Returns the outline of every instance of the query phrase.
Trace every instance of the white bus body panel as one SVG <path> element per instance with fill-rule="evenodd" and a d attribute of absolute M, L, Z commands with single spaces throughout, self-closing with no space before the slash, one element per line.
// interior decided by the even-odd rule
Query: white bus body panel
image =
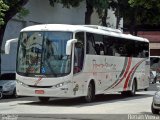
<path fill-rule="evenodd" d="M 86 55 L 84 66 L 84 67 L 81 73 L 74 75 L 73 80 L 75 84 L 78 84 L 80 91 L 76 93 L 78 94 L 86 95 L 89 82 L 92 80 L 94 80 L 95 84 L 96 94 L 103 94 L 113 92 L 127 91 L 132 89 L 132 83 L 134 79 L 136 79 L 137 85 L 137 90 L 142 89 L 148 88 L 149 86 L 149 78 L 148 80 L 149 72 L 149 66 L 150 65 L 146 66 L 146 59 L 144 58 L 133 58 L 117 57 L 107 56 L 109 57 L 104 56 L 90 55 Z"/>
<path fill-rule="evenodd" d="M 57 97 L 73 97 L 73 91 L 72 76 L 70 75 L 64 77 L 52 78 L 48 78 L 42 77 L 44 78 L 38 77 L 24 77 L 17 74 L 16 78 L 17 80 L 16 87 L 17 85 L 17 94 L 21 96 L 34 96 Z M 42 90 L 45 92 L 42 94 L 36 94 L 35 91 L 37 90 Z M 60 84 L 64 84 L 63 85 L 58 87 L 56 86 Z M 46 87 L 47 86 L 49 87 Z"/>
<path fill-rule="evenodd" d="M 87 95 L 87 91 L 90 80 L 94 80 L 95 84 L 96 94 L 103 94 L 113 92 L 117 92 L 131 90 L 133 79 L 136 79 L 137 85 L 137 89 L 144 89 L 148 87 L 149 85 L 148 75 L 149 73 L 146 68 L 146 59 L 142 58 L 133 58 L 117 57 L 107 56 L 109 57 L 104 56 L 90 55 L 86 55 L 84 65 L 82 72 L 79 73 L 74 75 L 75 76 L 69 75 L 64 77 L 52 78 L 45 78 L 45 77 L 40 80 L 40 78 L 26 77 L 21 76 L 17 75 L 17 80 L 23 80 L 23 83 L 17 82 L 17 91 L 18 95 L 32 96 L 36 96 L 57 97 L 76 97 L 83 96 Z M 38 90 L 44 90 L 44 94 L 36 94 L 35 91 Z M 55 87 L 56 85 L 61 83 L 64 83 L 64 85 L 60 87 Z M 43 88 L 43 86 L 53 86 L 48 88 Z M 36 87 L 37 84 L 40 87 Z M 126 87 L 125 89 L 125 85 L 126 83 Z M 89 66 L 87 67 L 84 66 Z M 32 87 L 29 86 L 34 86 Z"/>

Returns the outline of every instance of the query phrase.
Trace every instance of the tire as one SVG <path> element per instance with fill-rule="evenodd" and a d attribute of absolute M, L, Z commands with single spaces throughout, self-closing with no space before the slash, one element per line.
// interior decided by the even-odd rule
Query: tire
<path fill-rule="evenodd" d="M 122 95 L 125 96 L 129 96 L 130 97 L 135 95 L 136 93 L 136 89 L 137 89 L 136 85 L 136 81 L 134 80 L 132 84 L 132 90 L 126 91 L 121 92 Z"/>
<path fill-rule="evenodd" d="M 128 95 L 130 96 L 134 96 L 136 93 L 136 89 L 137 89 L 136 85 L 136 81 L 134 80 L 132 84 L 132 88 L 129 92 L 128 90 Z"/>
<path fill-rule="evenodd" d="M 159 114 L 160 111 L 159 110 L 154 108 L 153 105 L 153 104 L 152 102 L 151 110 L 153 114 Z"/>
<path fill-rule="evenodd" d="M 148 91 L 148 88 L 145 88 L 144 91 Z"/>
<path fill-rule="evenodd" d="M 49 101 L 49 97 L 38 97 L 40 102 L 45 103 Z"/>
<path fill-rule="evenodd" d="M 95 98 L 95 88 L 94 83 L 90 83 L 88 86 L 88 89 L 87 96 L 83 97 L 85 98 L 85 102 L 90 103 L 88 102 L 93 102 Z"/>

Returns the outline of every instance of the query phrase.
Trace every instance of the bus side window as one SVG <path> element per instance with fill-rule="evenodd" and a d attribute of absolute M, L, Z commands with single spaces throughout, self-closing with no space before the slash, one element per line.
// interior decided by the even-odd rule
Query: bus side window
<path fill-rule="evenodd" d="M 104 44 L 100 43 L 100 55 L 104 55 Z"/>
<path fill-rule="evenodd" d="M 77 32 L 75 38 L 77 39 L 77 43 L 75 43 L 74 56 L 74 74 L 79 72 L 82 71 L 84 59 L 84 33 L 83 32 L 79 32 L 78 34 Z"/>
<path fill-rule="evenodd" d="M 96 54 L 95 47 L 95 43 L 93 34 L 89 33 L 86 34 L 87 40 L 86 44 L 87 42 L 86 50 L 87 55 L 88 54 L 95 55 Z"/>
<path fill-rule="evenodd" d="M 112 38 L 108 36 L 104 36 L 103 40 L 104 48 L 104 54 L 106 55 L 113 56 L 113 43 Z"/>

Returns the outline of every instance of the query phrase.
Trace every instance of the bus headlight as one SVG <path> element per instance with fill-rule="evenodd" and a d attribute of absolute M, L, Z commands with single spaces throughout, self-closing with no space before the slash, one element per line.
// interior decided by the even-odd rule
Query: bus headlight
<path fill-rule="evenodd" d="M 70 83 L 73 83 L 70 81 L 66 81 L 55 85 L 56 88 L 58 88 Z"/>
<path fill-rule="evenodd" d="M 54 86 L 57 87 L 55 88 L 61 87 L 65 84 L 64 83 L 60 83 Z"/>
<path fill-rule="evenodd" d="M 25 87 L 26 87 L 28 86 L 24 83 L 18 80 L 16 80 L 17 83 L 24 86 Z"/>

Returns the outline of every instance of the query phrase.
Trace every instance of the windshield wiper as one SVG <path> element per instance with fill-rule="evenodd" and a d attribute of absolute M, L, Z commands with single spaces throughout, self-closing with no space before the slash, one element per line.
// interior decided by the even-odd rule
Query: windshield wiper
<path fill-rule="evenodd" d="M 56 78 L 57 76 L 57 74 L 55 74 L 54 70 L 53 70 L 49 61 L 47 59 L 46 61 L 47 65 L 49 68 L 53 76 L 54 75 Z"/>

